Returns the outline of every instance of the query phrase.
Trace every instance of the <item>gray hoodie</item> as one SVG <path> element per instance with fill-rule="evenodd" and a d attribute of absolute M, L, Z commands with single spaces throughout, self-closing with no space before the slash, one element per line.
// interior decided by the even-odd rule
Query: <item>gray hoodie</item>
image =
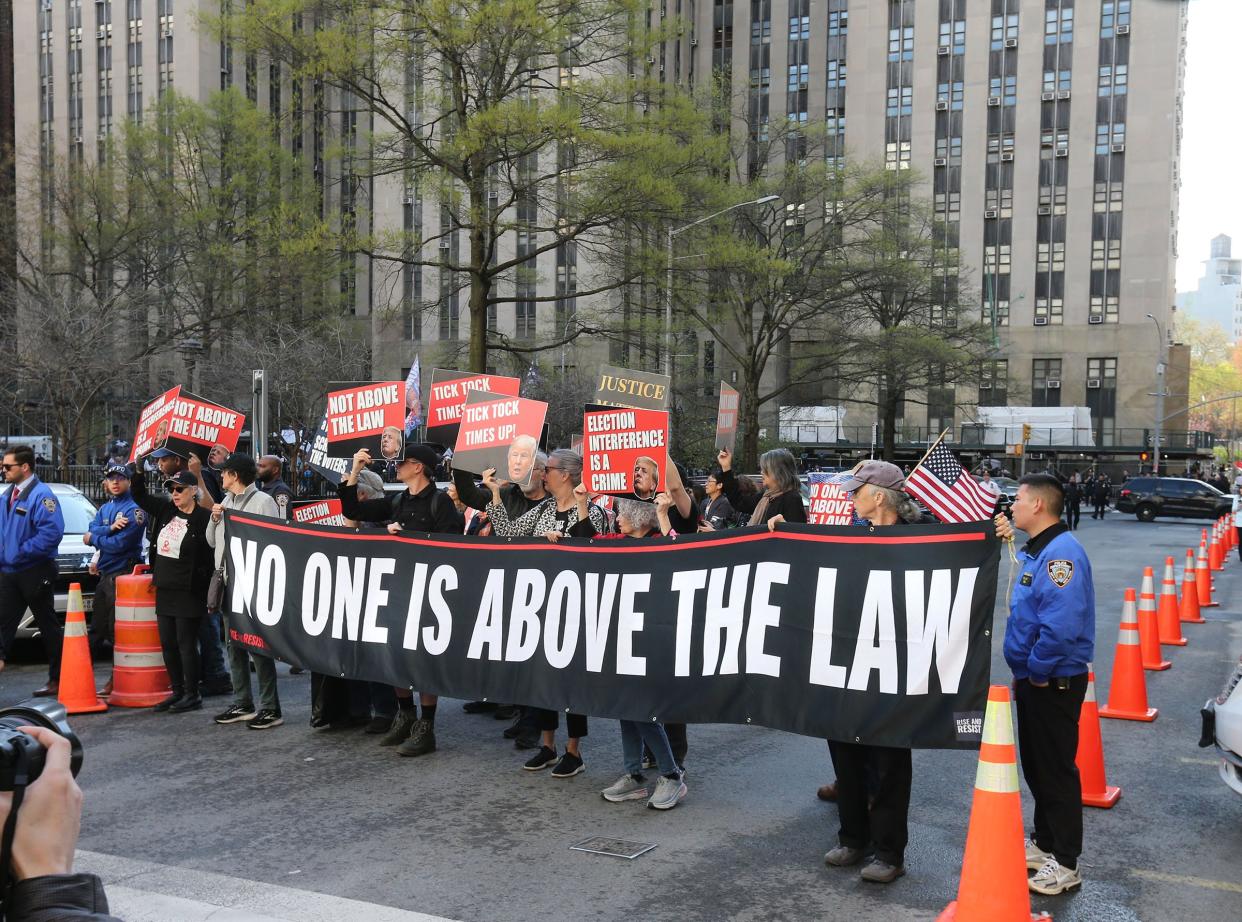
<path fill-rule="evenodd" d="M 226 492 L 221 504 L 225 508 L 252 514 L 284 519 L 276 502 L 271 496 L 257 489 L 254 484 L 249 484 L 241 494 Z M 223 566 L 225 539 L 225 523 L 223 517 L 219 522 L 213 520 L 209 522 L 206 532 L 207 541 L 214 550 L 216 569 Z"/>

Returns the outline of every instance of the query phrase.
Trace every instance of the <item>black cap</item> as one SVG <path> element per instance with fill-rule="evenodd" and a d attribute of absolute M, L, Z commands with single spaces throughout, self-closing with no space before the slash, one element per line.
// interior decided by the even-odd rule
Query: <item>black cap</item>
<path fill-rule="evenodd" d="M 181 471 L 164 481 L 163 486 L 165 490 L 169 490 L 174 486 L 180 486 L 197 487 L 198 482 L 195 476 L 187 471 Z"/>
<path fill-rule="evenodd" d="M 414 460 L 423 464 L 429 475 L 440 464 L 440 458 L 436 451 L 428 443 L 405 443 L 402 460 Z"/>
<path fill-rule="evenodd" d="M 219 468 L 220 472 L 230 471 L 241 476 L 244 481 L 248 476 L 250 481 L 254 480 L 257 470 L 256 460 L 250 455 L 236 452 L 229 455 Z"/>
<path fill-rule="evenodd" d="M 106 465 L 103 472 L 103 478 L 106 479 L 113 477 L 121 477 L 127 479 L 131 478 L 131 471 L 127 464 L 113 462 Z"/>

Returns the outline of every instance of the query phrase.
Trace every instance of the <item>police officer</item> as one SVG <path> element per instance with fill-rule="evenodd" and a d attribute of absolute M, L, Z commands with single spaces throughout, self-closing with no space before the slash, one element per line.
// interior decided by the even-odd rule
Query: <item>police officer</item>
<path fill-rule="evenodd" d="M 293 491 L 281 478 L 281 461 L 278 456 L 268 454 L 259 458 L 257 464 L 256 486 L 275 500 L 281 515 L 286 520 L 290 518 L 293 496 Z"/>
<path fill-rule="evenodd" d="M 1035 799 L 1034 835 L 1026 840 L 1027 867 L 1037 872 L 1029 881 L 1030 890 L 1051 896 L 1082 885 L 1078 864 L 1083 836 L 1081 785 L 1075 761 L 1078 743 L 1078 720 L 1088 681 L 1088 664 L 1093 660 L 1095 627 L 1094 589 L 1088 555 L 1061 519 L 1064 491 L 1059 479 L 1043 473 L 1022 477 L 1012 508 L 1013 526 L 1026 532 L 1030 539 L 1018 556 L 1022 571 L 1011 597 L 1003 651 L 1014 677 L 1018 740 L 1024 775 Z M 1002 514 L 996 518 L 998 536 L 1012 537 L 1012 530 Z"/>
<path fill-rule="evenodd" d="M 58 690 L 63 630 L 55 611 L 54 596 L 57 573 L 57 552 L 64 533 L 63 515 L 53 492 L 34 474 L 35 456 L 30 446 L 8 447 L 3 456 L 4 479 L 11 486 L 0 502 L 0 670 L 12 647 L 18 626 L 27 608 L 31 611 L 43 641 L 49 663 L 49 681 L 33 693 L 37 697 L 57 696 Z"/>
<path fill-rule="evenodd" d="M 147 522 L 146 514 L 131 496 L 129 470 L 127 464 L 111 462 L 104 469 L 104 488 L 110 499 L 99 509 L 82 539 L 84 543 L 97 549 L 98 557 L 91 565 L 91 572 L 100 578 L 95 590 L 90 626 L 91 644 L 97 655 L 103 655 L 105 646 L 113 642 L 115 614 L 115 582 L 117 577 L 129 572 L 142 558 L 142 541 Z M 113 681 L 110 677 L 100 694 L 105 697 L 112 692 Z"/>

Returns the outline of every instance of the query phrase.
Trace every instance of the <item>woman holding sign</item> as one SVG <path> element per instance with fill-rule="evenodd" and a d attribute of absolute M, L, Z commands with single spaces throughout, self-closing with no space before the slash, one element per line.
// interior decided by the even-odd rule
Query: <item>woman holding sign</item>
<path fill-rule="evenodd" d="M 760 467 L 764 491 L 750 496 L 744 495 L 731 468 L 733 454 L 727 449 L 723 449 L 717 454 L 721 472 L 721 487 L 731 506 L 740 513 L 750 514 L 748 525 L 766 524 L 773 529 L 778 522 L 806 523 L 807 519 L 802 497 L 796 462 L 792 454 L 786 449 L 773 449 L 760 456 Z"/>
<path fill-rule="evenodd" d="M 582 455 L 566 449 L 558 449 L 549 455 L 545 469 L 545 487 L 550 496 L 513 521 L 501 499 L 501 487 L 493 468 L 484 472 L 482 485 L 492 493 L 492 501 L 485 510 L 493 522 L 493 533 L 498 536 L 544 536 L 553 541 L 570 536 L 588 536 L 606 531 L 606 515 L 598 505 L 589 502 L 582 510 L 574 490 L 582 483 Z M 523 767 L 530 771 L 538 771 L 554 763 L 552 777 L 569 778 L 586 769 L 580 751 L 580 739 L 588 734 L 587 716 L 571 713 L 567 715 L 568 738 L 564 755 L 557 760 L 555 735 L 559 722 L 557 711 L 533 708 L 542 737 L 542 747 Z"/>

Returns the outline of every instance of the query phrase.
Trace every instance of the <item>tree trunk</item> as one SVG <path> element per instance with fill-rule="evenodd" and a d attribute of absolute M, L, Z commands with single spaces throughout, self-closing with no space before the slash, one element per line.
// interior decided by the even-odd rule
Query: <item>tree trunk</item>
<path fill-rule="evenodd" d="M 487 274 L 485 225 L 486 205 L 487 201 L 485 184 L 481 174 L 477 174 L 468 185 L 471 216 L 469 238 L 470 258 L 469 321 L 470 325 L 469 352 L 469 371 L 479 373 L 487 372 L 487 300 L 490 294 L 490 278 Z"/>
<path fill-rule="evenodd" d="M 744 378 L 740 395 L 739 419 L 741 432 L 740 451 L 735 451 L 733 469 L 740 472 L 753 472 L 758 470 L 759 408 L 758 383 L 754 375 L 747 374 Z"/>
<path fill-rule="evenodd" d="M 887 461 L 893 461 L 895 453 L 896 425 L 897 406 L 900 398 L 896 391 L 886 391 L 879 407 L 882 426 L 881 449 L 881 459 Z"/>

